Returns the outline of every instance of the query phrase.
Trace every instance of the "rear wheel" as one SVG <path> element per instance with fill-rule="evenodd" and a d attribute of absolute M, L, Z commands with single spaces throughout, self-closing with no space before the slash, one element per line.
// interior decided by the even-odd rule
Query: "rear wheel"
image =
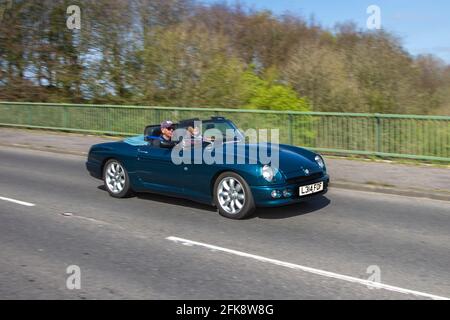
<path fill-rule="evenodd" d="M 249 186 L 243 178 L 237 174 L 232 172 L 226 172 L 217 177 L 214 187 L 214 195 L 215 203 L 218 208 L 220 214 L 225 217 L 232 219 L 243 219 L 251 215 L 255 208 L 254 200 Z"/>
<path fill-rule="evenodd" d="M 106 189 L 112 197 L 118 198 L 122 198 L 127 197 L 131 194 L 131 190 L 130 183 L 127 171 L 124 167 L 117 159 L 112 159 L 108 160 L 104 167 L 103 177 L 104 183 Z"/>

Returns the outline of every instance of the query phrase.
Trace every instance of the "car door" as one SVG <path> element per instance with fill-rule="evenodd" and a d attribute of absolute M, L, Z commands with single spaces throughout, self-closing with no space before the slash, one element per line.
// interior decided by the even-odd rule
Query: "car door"
<path fill-rule="evenodd" d="M 140 146 L 137 151 L 137 165 L 136 167 L 138 176 L 145 188 L 166 193 L 182 194 L 183 190 L 183 168 L 174 164 L 171 158 L 171 153 L 172 149 L 158 147 L 150 144 L 144 146 Z"/>
<path fill-rule="evenodd" d="M 190 157 L 190 162 L 182 164 L 184 183 L 184 195 L 199 202 L 211 203 L 211 179 L 214 175 L 216 170 L 216 164 L 209 164 L 205 163 L 205 159 L 203 158 L 206 145 L 199 144 L 195 147 L 187 148 L 183 148 L 182 155 L 185 156 Z M 213 152 L 211 156 L 215 156 Z"/>

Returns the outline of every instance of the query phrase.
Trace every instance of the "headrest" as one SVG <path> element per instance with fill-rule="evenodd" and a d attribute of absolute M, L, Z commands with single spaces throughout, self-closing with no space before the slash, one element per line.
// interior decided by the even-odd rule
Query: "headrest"
<path fill-rule="evenodd" d="M 148 125 L 150 126 L 146 126 L 144 130 L 144 136 L 146 137 L 150 135 L 151 135 L 152 131 L 156 128 L 158 127 L 154 125 Z"/>
<path fill-rule="evenodd" d="M 153 129 L 153 130 L 150 135 L 153 136 L 160 136 L 161 134 L 162 133 L 160 128 L 157 128 Z"/>
<path fill-rule="evenodd" d="M 156 133 L 156 136 L 159 136 L 161 134 L 159 125 L 148 125 L 144 130 L 144 138 L 147 142 L 148 141 L 148 137 L 153 136 L 155 136 L 154 132 Z M 155 132 L 156 130 L 159 130 L 159 132 Z"/>

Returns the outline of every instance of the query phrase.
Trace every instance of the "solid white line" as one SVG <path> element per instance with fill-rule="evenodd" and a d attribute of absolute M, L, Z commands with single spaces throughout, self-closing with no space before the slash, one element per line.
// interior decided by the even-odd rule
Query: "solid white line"
<path fill-rule="evenodd" d="M 31 203 L 26 202 L 13 199 L 10 198 L 0 197 L 0 200 L 6 201 L 14 203 L 25 206 L 32 207 L 36 205 Z"/>
<path fill-rule="evenodd" d="M 203 243 L 171 236 L 165 239 L 190 246 L 201 246 L 216 251 L 220 251 L 239 256 L 254 259 L 263 262 L 298 270 L 331 278 L 342 280 L 349 282 L 355 283 L 374 288 L 384 289 L 387 290 L 404 294 L 411 294 L 417 296 L 424 297 L 436 300 L 450 300 L 450 298 L 435 295 L 389 285 L 371 281 L 335 273 L 290 263 L 264 257 L 243 252 Z"/>

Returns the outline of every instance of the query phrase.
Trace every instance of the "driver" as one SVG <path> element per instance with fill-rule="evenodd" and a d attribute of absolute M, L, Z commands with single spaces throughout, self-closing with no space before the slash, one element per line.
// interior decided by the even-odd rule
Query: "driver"
<path fill-rule="evenodd" d="M 153 140 L 153 145 L 158 147 L 165 146 L 173 146 L 176 144 L 173 140 L 172 142 L 173 133 L 175 129 L 175 126 L 173 122 L 169 120 L 167 120 L 162 122 L 160 126 L 161 132 L 159 139 L 157 139 Z"/>
<path fill-rule="evenodd" d="M 167 142 L 171 142 L 173 134 L 173 132 L 175 129 L 175 127 L 172 121 L 168 120 L 161 122 L 161 133 L 160 137 L 162 141 Z"/>

